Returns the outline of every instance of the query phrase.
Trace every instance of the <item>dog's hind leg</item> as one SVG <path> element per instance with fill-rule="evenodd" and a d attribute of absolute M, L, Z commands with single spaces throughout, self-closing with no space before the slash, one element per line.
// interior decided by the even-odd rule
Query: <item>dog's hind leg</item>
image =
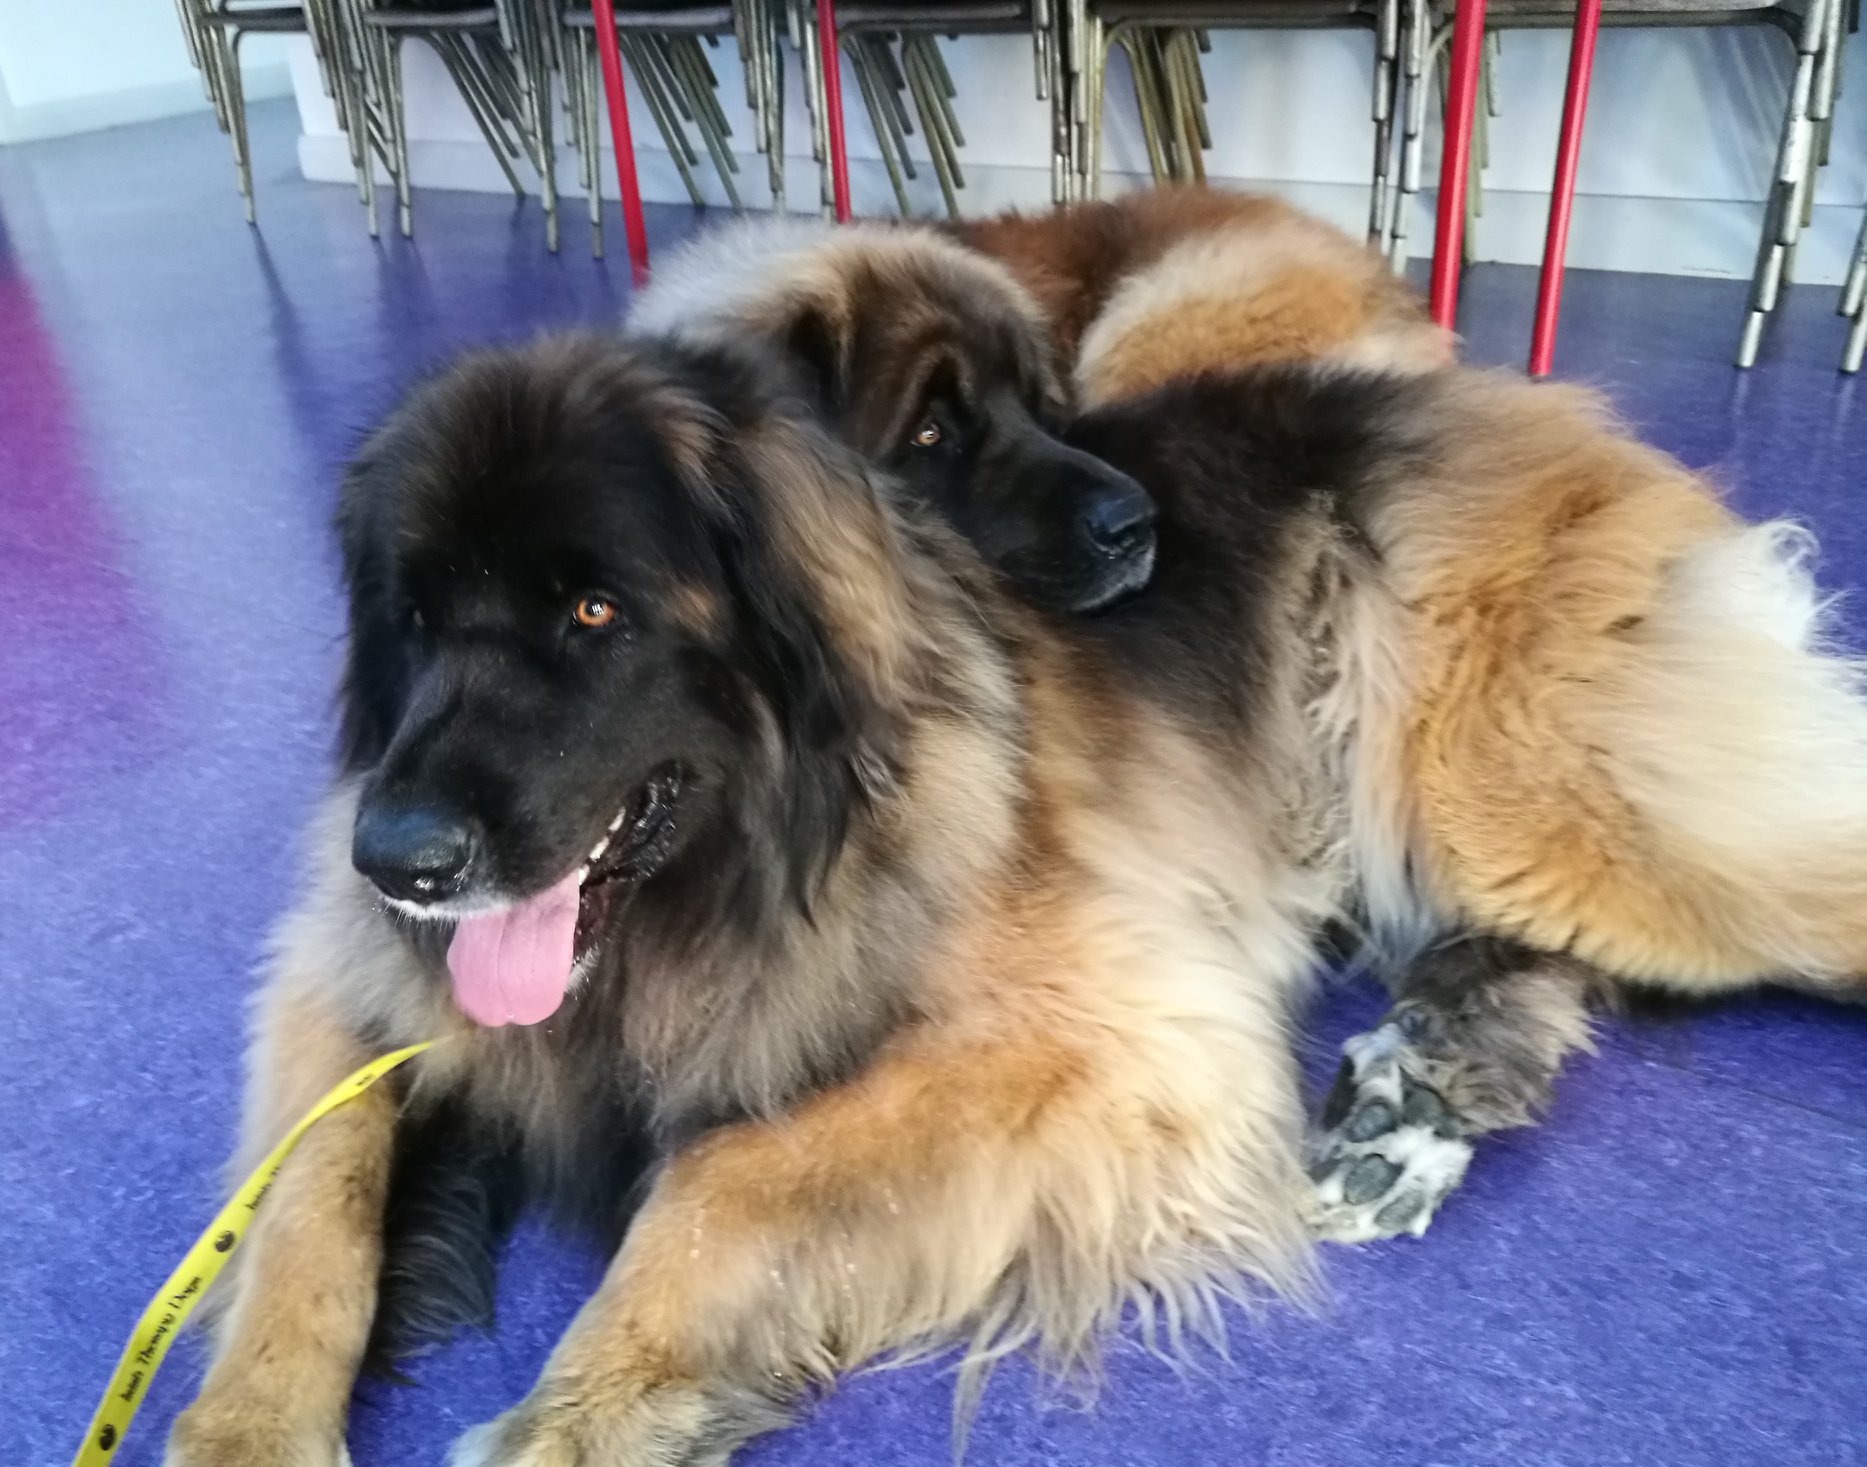
<path fill-rule="evenodd" d="M 1588 1004 L 1598 976 L 1584 964 L 1494 938 L 1470 935 L 1454 939 L 1419 958 L 1398 985 L 1398 1001 L 1378 1027 L 1347 1042 L 1341 1068 L 1307 1152 L 1316 1191 L 1314 1224 L 1320 1237 L 1353 1243 L 1425 1230 L 1440 1203 L 1462 1181 L 1477 1135 L 1531 1123 L 1548 1101 L 1557 1070 L 1570 1051 L 1588 1046 Z"/>
<path fill-rule="evenodd" d="M 336 1467 L 349 1461 L 343 1444 L 348 1405 L 374 1314 L 397 1106 L 389 1087 L 380 1085 L 338 1108 L 314 1126 L 282 1167 L 225 1279 L 213 1362 L 197 1401 L 177 1420 L 164 1467 Z M 304 992 L 276 987 L 262 1001 L 250 1063 L 249 1095 L 236 1176 L 248 1170 L 323 1093 L 374 1056 L 328 1004 Z"/>

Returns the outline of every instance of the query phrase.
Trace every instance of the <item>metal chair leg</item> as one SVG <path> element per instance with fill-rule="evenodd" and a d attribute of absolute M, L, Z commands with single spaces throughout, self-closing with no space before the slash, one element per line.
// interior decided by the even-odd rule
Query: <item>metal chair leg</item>
<path fill-rule="evenodd" d="M 1212 148 L 1213 140 L 1207 108 L 1208 96 L 1200 58 L 1201 52 L 1197 33 L 1185 31 L 1174 36 L 1175 70 L 1182 98 L 1187 160 L 1193 182 L 1203 186 L 1206 182 L 1205 154 Z"/>
<path fill-rule="evenodd" d="M 1415 18 L 1413 42 L 1409 50 L 1407 108 L 1400 188 L 1397 196 L 1392 241 L 1392 254 L 1395 270 L 1404 271 L 1409 260 L 1408 249 L 1417 197 L 1422 187 L 1424 156 L 1424 132 L 1429 93 L 1427 78 L 1433 69 L 1438 52 L 1451 41 L 1450 26 L 1433 30 L 1428 0 L 1412 0 Z"/>
<path fill-rule="evenodd" d="M 683 43 L 672 47 L 670 63 L 677 62 L 684 75 L 704 141 L 720 174 L 730 207 L 738 212 L 744 208 L 735 183 L 741 167 L 736 150 L 731 146 L 732 126 L 718 98 L 718 79 L 699 40 L 695 37 L 675 38 Z"/>
<path fill-rule="evenodd" d="M 1485 40 L 1486 0 L 1458 0 L 1448 87 L 1449 102 L 1445 127 L 1430 301 L 1433 318 L 1448 331 L 1456 325 L 1457 294 L 1463 246 L 1467 180 L 1480 69 Z"/>
<path fill-rule="evenodd" d="M 507 135 L 503 120 L 494 109 L 494 103 L 474 73 L 474 62 L 451 37 L 429 37 L 431 47 L 441 60 L 479 131 L 517 199 L 524 200 L 526 190 L 510 160 L 517 147 Z"/>
<path fill-rule="evenodd" d="M 1374 149 L 1367 242 L 1372 249 L 1385 249 L 1390 171 L 1393 148 L 1393 116 L 1398 80 L 1400 9 L 1399 0 L 1379 0 L 1375 32 L 1375 49 L 1371 87 L 1371 112 L 1374 125 Z"/>
<path fill-rule="evenodd" d="M 1839 313 L 1846 316 L 1858 315 L 1867 304 L 1867 210 L 1864 210 L 1861 229 L 1854 248 L 1852 263 L 1843 288 Z"/>
<path fill-rule="evenodd" d="M 695 127 L 712 160 L 731 209 L 742 213 L 744 206 L 734 179 L 739 170 L 737 158 L 726 142 L 730 125 L 717 105 L 716 79 L 699 55 L 691 37 L 673 38 L 652 50 L 652 60 L 662 73 L 664 86 L 671 85 L 677 99 L 684 94 Z"/>
<path fill-rule="evenodd" d="M 1740 339 L 1736 363 L 1741 369 L 1754 365 L 1768 317 L 1774 311 L 1800 234 L 1803 192 L 1813 170 L 1813 130 L 1810 117 L 1820 42 L 1827 32 L 1827 5 L 1839 0 L 1811 0 L 1796 42 L 1798 54 L 1787 95 L 1777 157 L 1766 202 L 1764 227 L 1751 294 L 1751 304 Z"/>
<path fill-rule="evenodd" d="M 868 38 L 846 37 L 844 43 L 867 112 L 877 139 L 883 162 L 901 217 L 909 217 L 911 209 L 901 164 L 906 147 L 893 105 L 883 99 L 869 49 L 873 43 Z"/>
<path fill-rule="evenodd" d="M 639 288 L 647 283 L 650 267 L 648 239 L 634 151 L 632 130 L 627 108 L 627 83 L 624 75 L 613 0 L 592 0 L 598 56 L 602 74 L 602 89 L 607 108 L 609 128 L 615 148 L 618 179 L 633 285 Z"/>
<path fill-rule="evenodd" d="M 1851 375 L 1859 372 L 1867 355 L 1867 313 L 1856 317 L 1845 346 L 1840 371 Z"/>
<path fill-rule="evenodd" d="M 1531 377 L 1544 377 L 1551 370 L 1558 325 L 1568 234 L 1603 0 L 1581 0 L 1576 15 L 1544 257 L 1538 295 L 1529 370 Z"/>
<path fill-rule="evenodd" d="M 391 142 L 394 158 L 393 172 L 397 197 L 399 229 L 404 238 L 412 238 L 412 204 L 402 72 L 401 37 L 392 35 L 384 38 L 386 68 L 385 75 L 388 91 L 386 100 Z"/>
<path fill-rule="evenodd" d="M 1171 176 L 1164 143 L 1161 110 L 1157 102 L 1154 78 L 1146 54 L 1148 39 L 1145 33 L 1119 31 L 1112 37 L 1111 45 L 1120 48 L 1128 58 L 1133 91 L 1152 177 L 1157 184 L 1165 182 Z"/>
<path fill-rule="evenodd" d="M 1100 197 L 1103 147 L 1102 131 L 1103 127 L 1107 65 L 1112 37 L 1101 21 L 1090 12 L 1084 42 L 1084 102 L 1087 119 L 1084 129 L 1084 156 L 1082 168 L 1082 198 L 1092 200 Z"/>
<path fill-rule="evenodd" d="M 834 215 L 838 222 L 849 222 L 852 210 L 841 80 L 841 53 L 835 18 L 834 0 L 814 0 L 820 51 L 823 59 L 823 100 Z"/>
<path fill-rule="evenodd" d="M 536 12 L 525 16 L 526 31 L 522 39 L 518 62 L 525 110 L 526 130 L 540 189 L 548 251 L 555 255 L 561 246 L 553 110 L 552 74 Z"/>
<path fill-rule="evenodd" d="M 952 155 L 951 140 L 946 136 L 940 114 L 941 99 L 937 96 L 938 84 L 918 50 L 904 47 L 903 68 L 921 120 L 922 131 L 949 216 L 959 217 L 957 191 L 962 182 L 957 161 Z"/>
<path fill-rule="evenodd" d="M 236 184 L 242 200 L 244 216 L 249 225 L 257 223 L 243 93 L 237 52 L 239 33 L 236 29 L 230 36 L 228 27 L 214 26 L 206 37 L 204 53 L 213 72 L 213 85 L 223 101 L 226 131 L 230 141 L 236 172 Z"/>
<path fill-rule="evenodd" d="M 1840 314 L 1852 318 L 1853 324 L 1846 342 L 1840 368 L 1845 373 L 1853 374 L 1861 369 L 1867 350 L 1867 209 L 1863 209 L 1861 229 L 1855 245 L 1851 267 L 1842 291 Z"/>
<path fill-rule="evenodd" d="M 580 31 L 577 38 L 578 63 L 581 73 L 579 91 L 584 113 L 581 126 L 586 142 L 585 147 L 588 174 L 587 193 L 593 258 L 600 259 L 605 255 L 604 228 L 602 212 L 602 156 L 600 84 L 594 33 Z"/>
<path fill-rule="evenodd" d="M 692 164 L 697 158 L 682 130 L 671 106 L 663 95 L 660 82 L 643 59 L 640 38 L 627 34 L 619 39 L 622 54 L 635 75 L 639 91 L 693 204 L 703 208 L 706 202 L 692 171 Z"/>
<path fill-rule="evenodd" d="M 828 162 L 829 154 L 824 72 L 819 33 L 813 16 L 801 6 L 792 12 L 798 23 L 797 48 L 803 61 L 807 95 L 806 103 L 812 126 L 812 156 L 819 166 L 819 206 L 824 213 L 833 209 L 834 195 Z"/>

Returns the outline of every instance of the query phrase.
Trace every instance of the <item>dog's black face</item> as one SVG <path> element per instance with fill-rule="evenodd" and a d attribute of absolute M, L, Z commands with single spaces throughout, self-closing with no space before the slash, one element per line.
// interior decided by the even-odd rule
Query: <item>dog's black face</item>
<path fill-rule="evenodd" d="M 1148 584 L 1155 556 L 1155 503 L 1133 478 L 1056 438 L 1010 381 L 985 380 L 967 390 L 953 372 L 933 377 L 917 402 L 908 433 L 881 460 L 882 466 L 926 503 L 934 507 L 1026 596 L 1053 609 L 1084 614 L 1104 609 Z"/>
<path fill-rule="evenodd" d="M 417 392 L 374 438 L 350 475 L 341 520 L 351 597 L 351 646 L 345 693 L 348 764 L 361 780 L 353 863 L 405 915 L 454 922 L 448 960 L 461 1008 L 481 1023 L 534 1022 L 551 1013 L 609 935 L 620 895 L 696 859 L 749 765 L 801 720 L 815 720 L 820 744 L 834 744 L 836 722 L 811 705 L 826 682 L 808 619 L 768 596 L 754 609 L 739 596 L 756 536 L 710 497 L 695 446 L 716 429 L 697 400 L 636 354 L 581 341 L 476 359 Z"/>
<path fill-rule="evenodd" d="M 992 277 L 942 270 L 938 259 L 878 262 L 873 277 L 849 282 L 850 300 L 837 307 L 804 306 L 793 323 L 786 348 L 806 368 L 817 403 L 851 443 L 957 528 L 1025 597 L 1055 610 L 1084 613 L 1103 609 L 1146 585 L 1155 557 L 1154 502 L 1134 479 L 1059 438 L 1067 408 L 1042 330 Z"/>

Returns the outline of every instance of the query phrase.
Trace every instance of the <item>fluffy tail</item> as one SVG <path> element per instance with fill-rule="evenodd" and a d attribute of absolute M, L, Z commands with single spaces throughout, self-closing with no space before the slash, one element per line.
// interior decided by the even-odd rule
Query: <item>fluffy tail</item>
<path fill-rule="evenodd" d="M 1594 685 L 1592 734 L 1608 757 L 1619 792 L 1653 833 L 1655 895 L 1693 920 L 1700 933 L 1699 977 L 1709 981 L 1792 975 L 1839 982 L 1867 972 L 1867 664 L 1836 649 L 1831 602 L 1819 595 L 1813 576 L 1814 540 L 1802 527 L 1780 521 L 1735 530 L 1687 551 L 1671 569 L 1654 609 L 1628 637 L 1629 651 Z"/>
<path fill-rule="evenodd" d="M 1412 617 L 1414 689 L 1406 735 L 1416 827 L 1435 894 L 1460 918 L 1552 951 L 1568 951 L 1614 974 L 1703 992 L 1780 977 L 1856 987 L 1867 966 L 1867 679 L 1861 662 L 1835 649 L 1831 608 L 1814 586 L 1812 536 L 1791 523 L 1743 524 L 1682 466 L 1630 439 L 1588 395 L 1455 373 L 1438 390 L 1448 455 L 1390 499 L 1375 521 L 1387 578 Z"/>

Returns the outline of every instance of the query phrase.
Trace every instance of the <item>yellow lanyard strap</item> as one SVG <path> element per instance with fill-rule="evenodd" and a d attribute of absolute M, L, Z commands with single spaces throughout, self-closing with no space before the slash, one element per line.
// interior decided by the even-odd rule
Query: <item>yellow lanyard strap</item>
<path fill-rule="evenodd" d="M 123 1351 L 72 1467 L 103 1467 L 123 1439 L 176 1335 L 244 1236 L 253 1215 L 286 1159 L 313 1125 L 332 1110 L 362 1094 L 395 1068 L 434 1045 L 431 1040 L 395 1051 L 361 1067 L 324 1095 L 251 1173 L 192 1246 L 143 1313 Z"/>

